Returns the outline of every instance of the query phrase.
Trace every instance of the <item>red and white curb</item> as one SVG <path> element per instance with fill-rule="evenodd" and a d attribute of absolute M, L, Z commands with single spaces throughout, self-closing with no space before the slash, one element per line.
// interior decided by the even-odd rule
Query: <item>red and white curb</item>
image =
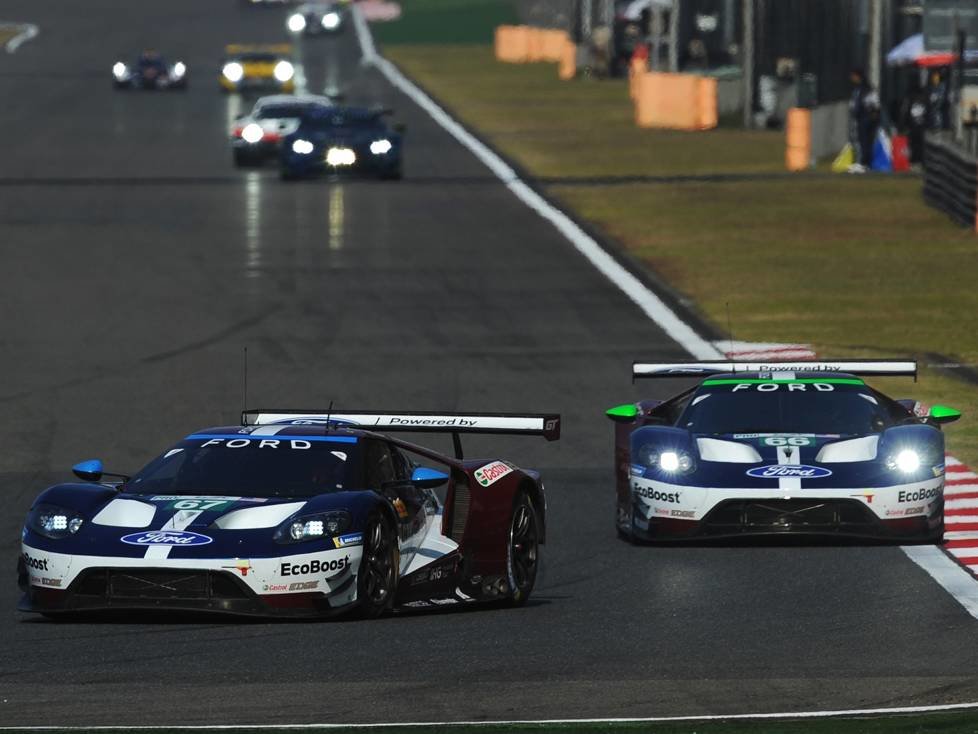
<path fill-rule="evenodd" d="M 814 360 L 817 356 L 811 346 L 806 344 L 772 343 L 761 343 L 726 340 L 713 341 L 714 347 L 721 351 L 727 359 L 742 361 L 761 361 Z"/>
<path fill-rule="evenodd" d="M 953 457 L 948 456 L 946 460 L 945 493 L 945 552 L 978 578 L 978 475 L 968 467 Z"/>

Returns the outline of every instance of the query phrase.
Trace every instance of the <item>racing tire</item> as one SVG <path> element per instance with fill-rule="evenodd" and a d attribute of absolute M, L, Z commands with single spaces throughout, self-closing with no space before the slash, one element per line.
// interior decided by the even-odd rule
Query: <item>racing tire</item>
<path fill-rule="evenodd" d="M 233 151 L 233 158 L 235 167 L 244 168 L 259 167 L 262 163 L 261 159 L 235 148 Z"/>
<path fill-rule="evenodd" d="M 540 529 L 537 511 L 527 493 L 521 491 L 516 498 L 511 515 L 507 543 L 507 578 L 509 586 L 508 604 L 512 606 L 522 606 L 528 601 L 534 586 L 539 566 L 540 554 L 539 541 Z"/>
<path fill-rule="evenodd" d="M 357 577 L 357 594 L 358 616 L 367 619 L 375 619 L 393 608 L 399 574 L 399 550 L 396 531 L 391 521 L 382 515 L 376 513 L 368 521 L 364 536 L 363 554 Z"/>

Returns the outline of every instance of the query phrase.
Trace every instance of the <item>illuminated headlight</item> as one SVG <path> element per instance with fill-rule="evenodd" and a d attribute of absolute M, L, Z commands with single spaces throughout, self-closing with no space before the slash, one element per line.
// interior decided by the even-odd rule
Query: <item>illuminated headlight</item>
<path fill-rule="evenodd" d="M 331 30 L 336 29 L 340 23 L 340 15 L 335 12 L 328 12 L 322 18 L 321 23 L 324 29 Z"/>
<path fill-rule="evenodd" d="M 311 142 L 303 139 L 296 139 L 292 145 L 292 151 L 301 155 L 307 155 L 313 152 L 314 147 Z"/>
<path fill-rule="evenodd" d="M 239 62 L 231 62 L 224 65 L 222 72 L 223 76 L 231 82 L 236 83 L 242 79 L 244 74 L 244 68 Z"/>
<path fill-rule="evenodd" d="M 388 153 L 393 147 L 391 142 L 385 138 L 371 143 L 370 148 L 372 154 L 377 155 L 382 155 Z"/>
<path fill-rule="evenodd" d="M 329 166 L 337 167 L 342 166 L 352 166 L 356 161 L 356 154 L 352 149 L 346 148 L 331 148 L 327 151 L 326 162 Z"/>
<path fill-rule="evenodd" d="M 351 520 L 349 513 L 341 511 L 336 511 L 291 519 L 278 528 L 274 536 L 276 541 L 282 543 L 300 542 L 320 538 L 328 538 L 343 533 L 349 528 Z"/>
<path fill-rule="evenodd" d="M 280 82 L 287 82 L 294 76 L 294 67 L 290 62 L 282 60 L 275 65 L 273 72 L 274 78 Z"/>
<path fill-rule="evenodd" d="M 77 512 L 50 505 L 39 505 L 30 512 L 27 523 L 28 527 L 38 533 L 48 538 L 59 539 L 76 534 L 81 528 L 84 522 L 82 518 Z"/>
<path fill-rule="evenodd" d="M 264 131 L 261 126 L 255 123 L 250 123 L 242 129 L 241 137 L 247 142 L 252 144 L 260 142 L 264 136 Z"/>
<path fill-rule="evenodd" d="M 646 445 L 639 449 L 637 458 L 641 464 L 651 467 L 657 467 L 668 473 L 688 473 L 694 468 L 693 458 L 686 452 L 670 450 L 662 451 L 651 445 Z"/>
<path fill-rule="evenodd" d="M 306 26 L 306 18 L 301 14 L 297 13 L 290 16 L 287 21 L 287 26 L 290 31 L 296 33 L 302 32 Z"/>
<path fill-rule="evenodd" d="M 921 467 L 921 458 L 917 451 L 909 449 L 904 449 L 886 459 L 886 465 L 889 470 L 898 470 L 904 473 L 909 474 L 915 473 Z"/>
<path fill-rule="evenodd" d="M 128 75 L 128 70 L 126 66 L 123 62 L 118 62 L 113 65 L 112 70 L 113 75 L 117 80 L 121 80 L 125 79 Z"/>
<path fill-rule="evenodd" d="M 176 78 L 181 78 L 185 75 L 187 70 L 186 65 L 182 62 L 177 61 L 172 68 L 172 75 Z"/>

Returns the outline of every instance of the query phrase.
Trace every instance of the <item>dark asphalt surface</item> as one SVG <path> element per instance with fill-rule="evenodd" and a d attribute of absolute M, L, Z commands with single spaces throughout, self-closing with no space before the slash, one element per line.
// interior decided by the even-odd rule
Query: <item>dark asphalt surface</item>
<path fill-rule="evenodd" d="M 609 427 L 601 411 L 658 389 L 628 384 L 632 358 L 682 358 L 678 348 L 459 146 L 372 71 L 360 67 L 353 34 L 304 43 L 302 56 L 310 90 L 344 86 L 351 101 L 388 103 L 408 126 L 406 181 L 281 184 L 274 171 L 238 172 L 231 167 L 225 128 L 239 108 L 215 83 L 223 43 L 282 39 L 282 11 L 245 10 L 232 0 L 0 2 L 0 19 L 35 21 L 42 34 L 12 55 L 0 55 L 0 347 L 0 446 L 0 552 L 10 572 L 0 590 L 0 725 L 291 723 L 674 715 L 944 703 L 978 700 L 978 625 L 896 547 L 635 548 L 615 540 Z M 544 576 L 527 608 L 402 615 L 368 623 L 265 624 L 202 619 L 124 623 L 54 623 L 18 614 L 14 570 L 21 521 L 34 495 L 79 460 L 100 455 L 112 469 L 134 470 L 165 445 L 202 426 L 235 421 L 242 403 L 242 349 L 249 347 L 250 405 L 376 408 L 561 411 L 565 420 L 561 443 L 485 439 L 471 444 L 470 453 L 497 454 L 543 470 L 550 496 L 551 529 Z M 131 55 L 147 45 L 187 61 L 192 85 L 185 94 L 115 93 L 107 73 L 117 54 Z"/>

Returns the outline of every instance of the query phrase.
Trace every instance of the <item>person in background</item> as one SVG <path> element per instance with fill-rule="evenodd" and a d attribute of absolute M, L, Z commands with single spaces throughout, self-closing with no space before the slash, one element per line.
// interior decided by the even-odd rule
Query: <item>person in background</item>
<path fill-rule="evenodd" d="M 927 114 L 927 128 L 933 130 L 942 130 L 950 128 L 948 85 L 944 75 L 940 70 L 936 69 L 930 73 L 927 98 L 928 109 Z"/>
<path fill-rule="evenodd" d="M 917 165 L 923 163 L 924 149 L 924 134 L 927 126 L 928 108 L 928 97 L 927 90 L 919 86 L 919 81 L 910 94 L 904 99 L 900 109 L 899 119 L 901 128 L 907 135 L 909 150 L 909 157 L 911 165 Z"/>
<path fill-rule="evenodd" d="M 853 91 L 849 101 L 849 141 L 854 153 L 854 162 L 849 171 L 853 172 L 863 172 L 869 169 L 872 162 L 873 148 L 880 117 L 880 106 L 878 94 L 867 81 L 864 72 L 860 69 L 853 69 L 849 76 L 853 86 Z"/>

